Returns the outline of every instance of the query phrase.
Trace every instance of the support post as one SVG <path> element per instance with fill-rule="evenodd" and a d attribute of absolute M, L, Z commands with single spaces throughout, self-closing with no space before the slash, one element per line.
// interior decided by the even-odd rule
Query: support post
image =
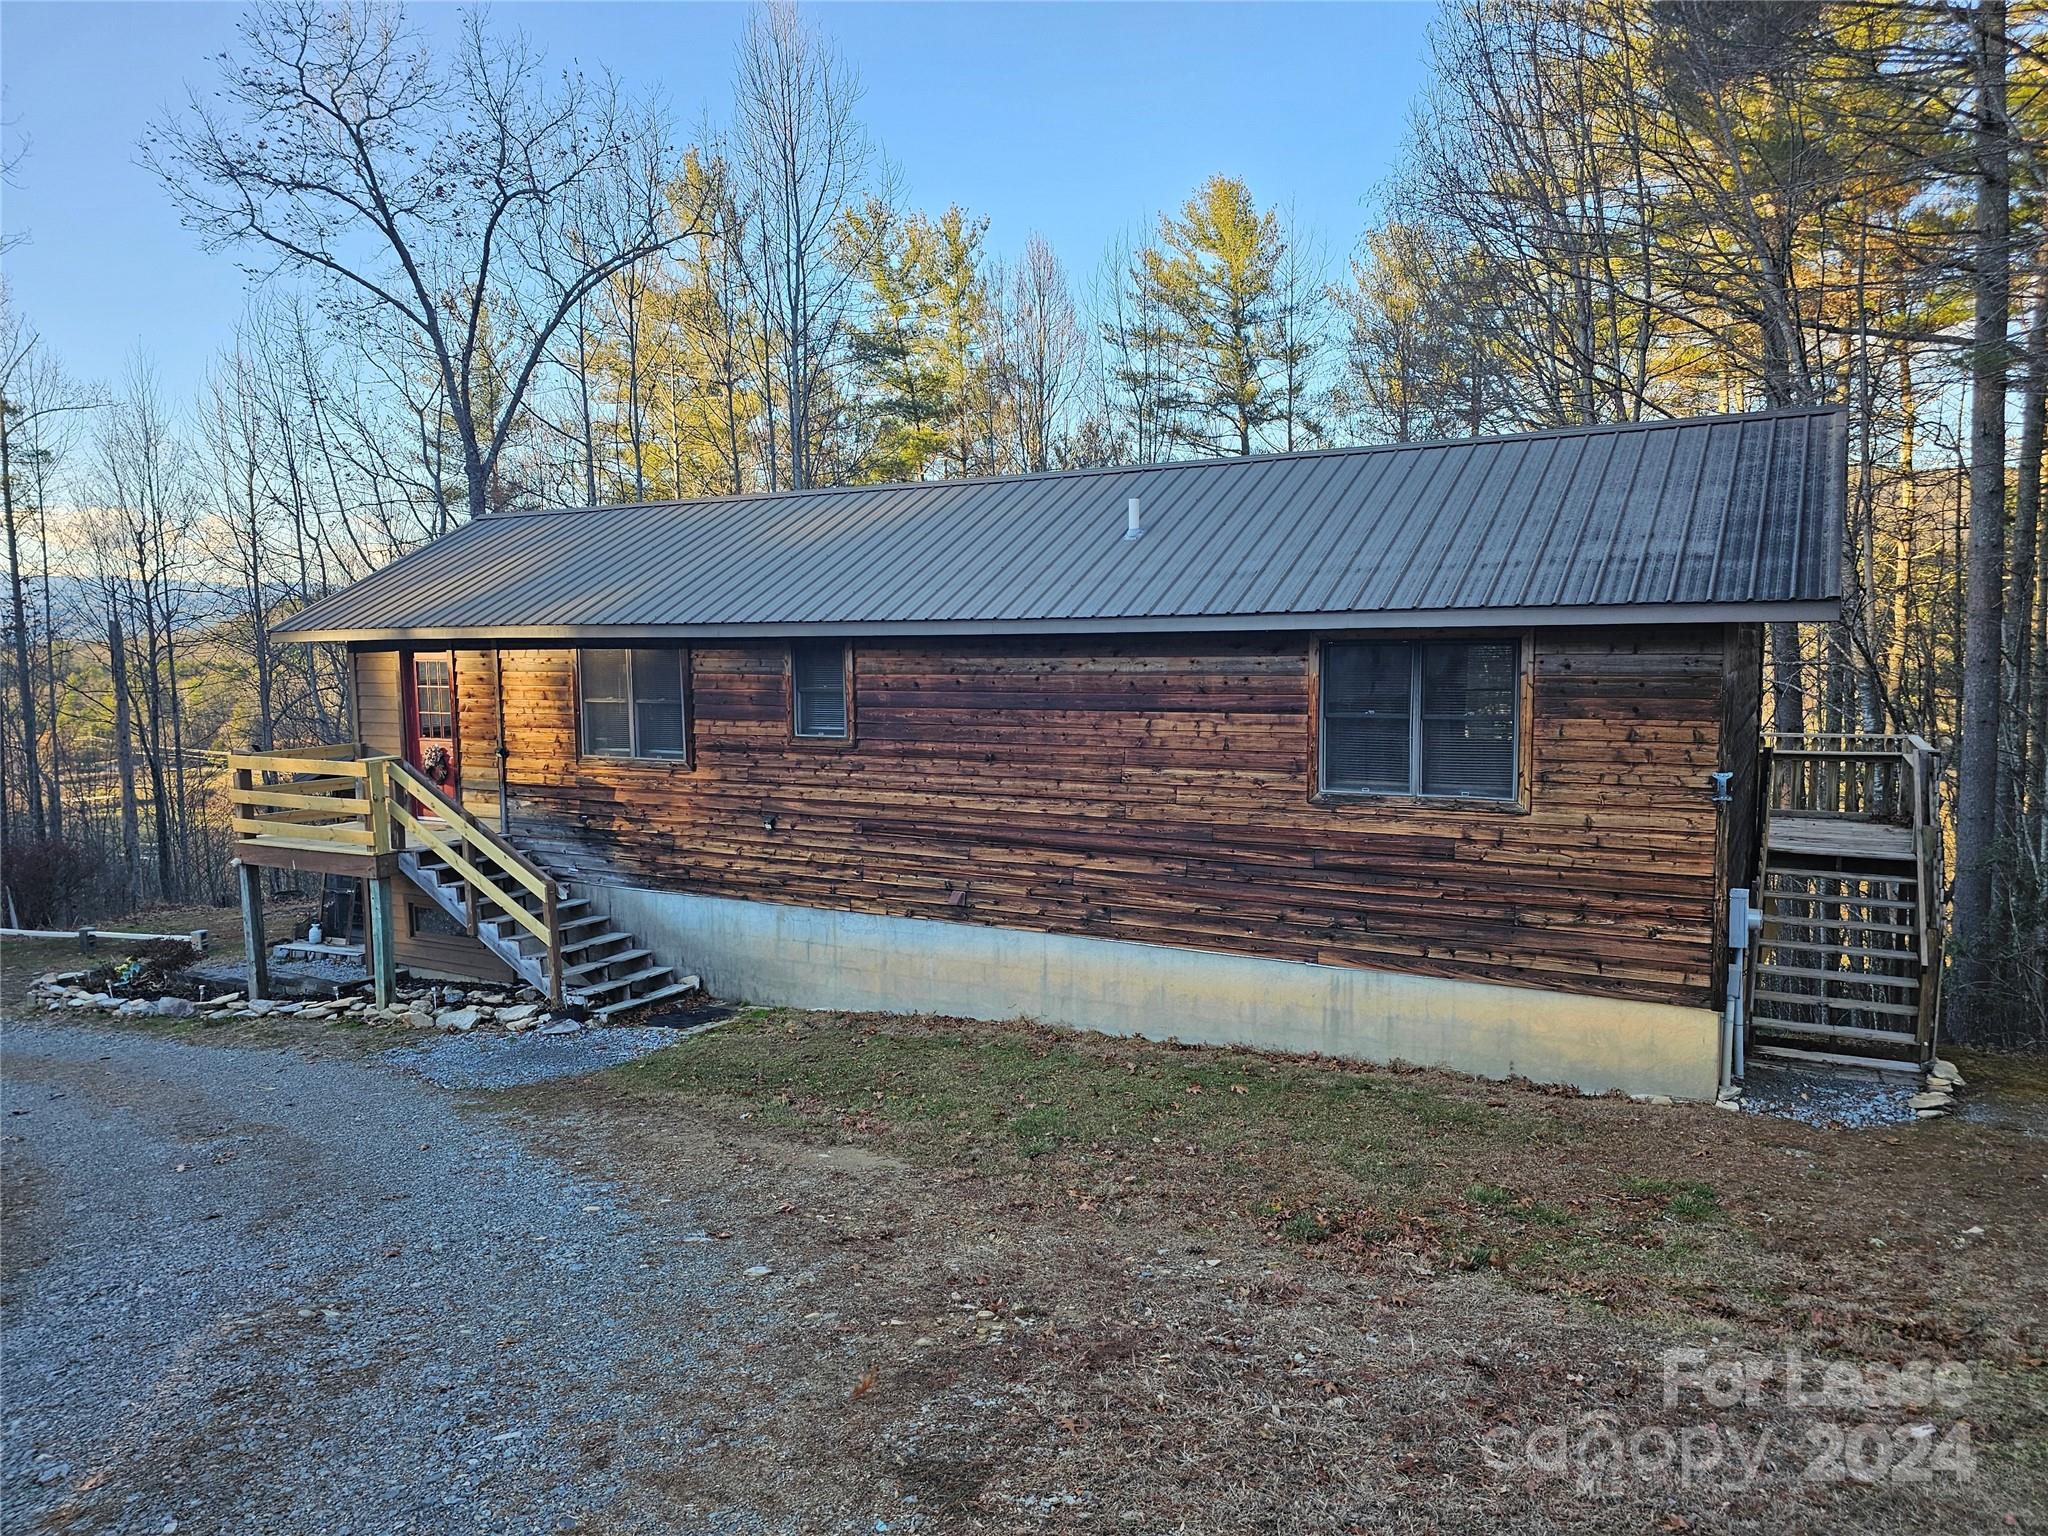
<path fill-rule="evenodd" d="M 248 996 L 252 1002 L 263 1000 L 269 989 L 267 964 L 268 954 L 265 926 L 263 878 L 259 868 L 238 860 L 235 864 L 243 923 Z"/>
<path fill-rule="evenodd" d="M 548 880 L 544 896 L 544 919 L 547 932 L 547 974 L 549 1007 L 558 1010 L 564 1002 L 562 941 L 558 904 L 558 888 L 554 881 Z"/>
<path fill-rule="evenodd" d="M 511 818 L 508 789 L 508 767 L 509 753 L 506 742 L 502 661 L 502 651 L 494 647 L 492 654 L 495 706 L 497 785 L 499 806 L 498 815 L 500 835 L 510 836 Z"/>
<path fill-rule="evenodd" d="M 379 1007 L 388 1007 L 394 999 L 396 987 L 395 940 L 393 925 L 392 877 L 378 874 L 369 879 L 368 946 L 374 997 Z"/>

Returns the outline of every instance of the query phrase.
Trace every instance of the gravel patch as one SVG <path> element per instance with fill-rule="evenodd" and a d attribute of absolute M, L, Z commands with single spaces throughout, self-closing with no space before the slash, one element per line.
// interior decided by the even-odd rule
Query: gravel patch
<path fill-rule="evenodd" d="M 561 1530 L 754 1532 L 771 1528 L 713 1492 L 683 1524 L 646 1489 L 671 1486 L 710 1433 L 684 1408 L 691 1379 L 732 1381 L 739 1347 L 773 1327 L 773 1291 L 742 1272 L 761 1258 L 742 1241 L 689 1242 L 716 1219 L 689 1194 L 626 1200 L 620 1190 L 533 1153 L 506 1123 L 470 1113 L 419 1077 L 371 1063 L 181 1043 L 134 1032 L 8 1025 L 0 1042 L 8 1242 L 4 1258 L 0 1528 L 118 1532 L 533 1534 Z"/>
<path fill-rule="evenodd" d="M 439 1086 L 454 1089 L 492 1089 L 525 1086 L 557 1079 L 583 1075 L 627 1062 L 682 1040 L 683 1030 L 649 1026 L 589 1027 L 573 1034 L 557 1035 L 529 1032 L 518 1035 L 455 1034 L 438 1036 L 424 1045 L 398 1047 L 382 1053 L 385 1060 L 416 1073 Z"/>
<path fill-rule="evenodd" d="M 1852 1068 L 1828 1069 L 1751 1062 L 1747 1067 L 1740 1104 L 1744 1111 L 1793 1119 L 1812 1126 L 1863 1129 L 1917 1123 L 1916 1113 L 1906 1102 L 1921 1090 L 1921 1076 L 1916 1073 L 1867 1071 Z"/>

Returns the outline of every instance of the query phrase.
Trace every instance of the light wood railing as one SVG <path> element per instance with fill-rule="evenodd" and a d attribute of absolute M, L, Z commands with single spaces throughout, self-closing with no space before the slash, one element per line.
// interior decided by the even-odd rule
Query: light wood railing
<path fill-rule="evenodd" d="M 338 855 L 371 856 L 389 849 L 388 827 L 382 815 L 372 765 L 377 760 L 360 758 L 352 744 L 230 754 L 232 829 L 239 840 L 255 840 L 262 846 Z"/>
<path fill-rule="evenodd" d="M 464 881 L 468 927 L 474 937 L 483 918 L 479 902 L 516 922 L 544 946 L 550 1001 L 558 1005 L 562 999 L 562 956 L 557 884 L 495 832 L 475 818 L 417 769 L 400 759 L 382 759 L 386 778 L 382 799 L 395 830 L 395 847 L 417 846 L 432 851 Z M 539 912 L 530 909 L 517 893 L 523 889 L 540 902 Z"/>
<path fill-rule="evenodd" d="M 545 873 L 410 764 L 395 756 L 363 755 L 357 745 L 339 745 L 229 754 L 233 830 L 241 861 L 356 875 L 380 885 L 393 873 L 395 856 L 406 851 L 430 853 L 446 864 L 461 881 L 469 933 L 479 938 L 482 922 L 505 917 L 544 946 L 544 969 L 551 1002 L 560 1005 L 564 991 L 559 886 Z M 257 899 L 245 885 L 245 901 Z M 374 890 L 372 909 L 382 910 Z"/>

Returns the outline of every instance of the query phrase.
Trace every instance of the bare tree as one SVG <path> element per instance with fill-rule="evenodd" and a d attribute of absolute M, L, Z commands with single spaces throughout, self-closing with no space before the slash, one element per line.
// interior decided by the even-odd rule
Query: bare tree
<path fill-rule="evenodd" d="M 860 94 L 858 79 L 831 44 L 784 0 L 772 0 L 753 14 L 741 45 L 736 82 L 732 161 L 756 260 L 753 270 L 764 346 L 773 360 L 770 408 L 780 396 L 782 452 L 770 451 L 770 488 L 805 488 L 813 483 L 828 392 L 826 376 L 840 348 L 856 276 L 865 266 L 865 252 L 845 250 L 845 212 L 865 191 L 875 156 L 855 113 Z"/>
<path fill-rule="evenodd" d="M 1034 233 L 1027 242 L 1021 262 L 1011 277 L 997 328 L 996 382 L 1013 439 L 1016 467 L 1029 472 L 1048 470 L 1058 462 L 1062 420 L 1080 382 L 1086 360 L 1086 342 L 1061 263 L 1047 240 Z"/>
<path fill-rule="evenodd" d="M 208 247 L 256 250 L 266 266 L 319 273 L 345 307 L 391 317 L 429 358 L 461 457 L 469 515 L 483 515 L 501 495 L 499 461 L 552 338 L 584 299 L 616 273 L 666 249 L 689 232 L 658 193 L 672 178 L 672 153 L 657 118 L 626 106 L 613 79 L 570 74 L 550 89 L 538 54 L 517 33 L 500 40 L 470 15 L 451 61 L 437 61 L 407 25 L 402 9 L 373 3 L 267 0 L 244 17 L 241 54 L 224 62 L 217 104 L 196 92 L 145 139 L 142 154 Z"/>

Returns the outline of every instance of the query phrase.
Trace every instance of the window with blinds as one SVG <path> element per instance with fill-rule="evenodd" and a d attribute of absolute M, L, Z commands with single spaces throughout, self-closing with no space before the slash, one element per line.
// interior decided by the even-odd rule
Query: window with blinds
<path fill-rule="evenodd" d="M 1512 800 L 1518 796 L 1517 736 L 1520 650 L 1518 642 L 1372 640 L 1326 642 L 1321 666 L 1320 787 L 1324 792 Z"/>
<path fill-rule="evenodd" d="M 848 736 L 849 716 L 847 697 L 847 651 L 841 642 L 802 642 L 791 645 L 793 732 L 801 738 L 844 739 Z"/>
<path fill-rule="evenodd" d="M 685 653 L 675 648 L 639 648 L 631 649 L 587 649 L 579 652 L 579 690 L 581 710 L 581 747 L 584 755 L 675 760 L 687 757 L 684 675 Z"/>

